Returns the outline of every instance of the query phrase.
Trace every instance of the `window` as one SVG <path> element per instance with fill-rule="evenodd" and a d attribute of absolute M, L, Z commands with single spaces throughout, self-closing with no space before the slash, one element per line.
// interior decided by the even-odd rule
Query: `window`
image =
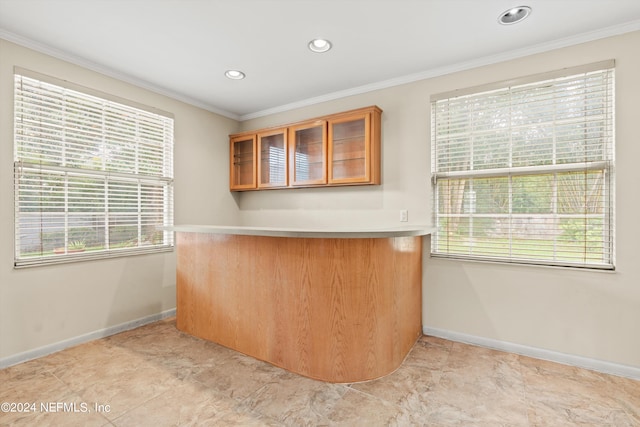
<path fill-rule="evenodd" d="M 15 267 L 166 250 L 173 246 L 173 234 L 162 227 L 173 226 L 173 119 L 168 115 L 80 87 L 29 71 L 15 68 L 14 115 L 15 251 Z"/>
<path fill-rule="evenodd" d="M 483 88 L 432 97 L 432 175 L 436 232 L 432 237 L 432 255 L 442 257 L 609 269 L 614 267 L 613 237 L 614 115 L 614 79 L 613 60 L 583 67 Z"/>

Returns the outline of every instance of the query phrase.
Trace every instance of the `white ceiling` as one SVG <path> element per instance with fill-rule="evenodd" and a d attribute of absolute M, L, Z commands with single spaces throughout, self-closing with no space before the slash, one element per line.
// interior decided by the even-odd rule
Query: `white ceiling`
<path fill-rule="evenodd" d="M 245 119 L 326 100 L 569 45 L 612 35 L 640 29 L 640 0 L 0 0 L 0 37 L 56 56 L 237 119 Z M 530 5 L 533 14 L 519 24 L 504 26 L 496 22 L 501 12 L 519 5 Z M 330 52 L 319 54 L 309 52 L 306 44 L 315 37 L 327 37 L 335 46 Z M 246 80 L 232 81 L 223 76 L 226 69 L 240 69 L 247 74 Z"/>

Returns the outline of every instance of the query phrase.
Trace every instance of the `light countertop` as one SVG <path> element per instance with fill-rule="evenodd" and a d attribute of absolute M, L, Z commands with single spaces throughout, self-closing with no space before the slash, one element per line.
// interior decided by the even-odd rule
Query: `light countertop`
<path fill-rule="evenodd" d="M 227 226 L 199 225 L 179 225 L 166 228 L 170 231 L 220 234 L 262 236 L 278 237 L 323 238 L 383 238 L 396 237 L 419 236 L 429 235 L 433 232 L 433 228 L 428 226 L 416 225 L 410 225 L 399 227 L 382 227 L 378 228 L 370 227 L 363 228 L 349 227 L 301 228 L 279 227 Z"/>

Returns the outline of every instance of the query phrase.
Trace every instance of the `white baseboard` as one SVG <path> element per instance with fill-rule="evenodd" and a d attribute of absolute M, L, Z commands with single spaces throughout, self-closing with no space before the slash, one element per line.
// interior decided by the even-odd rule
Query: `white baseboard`
<path fill-rule="evenodd" d="M 0 369 L 60 351 L 67 348 L 132 329 L 170 317 L 175 316 L 176 308 L 162 312 L 99 330 L 75 337 L 55 343 L 17 354 L 0 359 Z"/>
<path fill-rule="evenodd" d="M 465 343 L 535 358 L 583 368 L 608 374 L 640 380 L 640 368 L 632 366 L 620 364 L 568 354 L 498 340 L 435 328 L 423 326 L 423 334 L 437 337 L 453 341 Z"/>

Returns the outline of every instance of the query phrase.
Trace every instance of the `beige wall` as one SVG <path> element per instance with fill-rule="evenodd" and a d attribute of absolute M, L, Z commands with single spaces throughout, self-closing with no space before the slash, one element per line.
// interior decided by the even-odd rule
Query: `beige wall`
<path fill-rule="evenodd" d="M 236 220 L 238 208 L 228 190 L 228 158 L 227 135 L 237 130 L 237 122 L 30 50 L 0 39 L 0 323 L 0 359 L 36 349 L 175 308 L 175 253 L 156 254 L 13 270 L 13 69 L 16 65 L 112 94 L 173 113 L 175 118 L 175 223 L 230 224 Z"/>
<path fill-rule="evenodd" d="M 399 221 L 400 209 L 409 210 L 409 223 L 420 224 L 430 223 L 429 176 L 429 145 L 428 98 L 412 97 L 410 84 L 386 90 L 367 93 L 288 112 L 243 122 L 242 127 L 246 130 L 287 123 L 376 104 L 382 108 L 382 186 L 368 186 L 264 191 L 237 194 L 236 198 L 241 209 L 241 217 L 245 225 L 289 224 L 293 226 L 321 226 L 327 224 L 373 226 L 402 225 Z"/>
<path fill-rule="evenodd" d="M 640 341 L 637 334 L 640 321 L 640 262 L 636 260 L 637 245 L 640 240 L 640 194 L 637 162 L 640 158 L 639 111 L 637 103 L 640 98 L 640 32 L 628 34 L 466 71 L 346 98 L 301 109 L 243 122 L 243 130 L 279 124 L 373 104 L 382 108 L 383 184 L 379 187 L 295 190 L 284 190 L 236 195 L 243 223 L 248 225 L 317 224 L 336 222 L 352 225 L 371 224 L 399 225 L 399 209 L 409 209 L 410 223 L 430 223 L 431 190 L 429 183 L 430 155 L 430 120 L 429 99 L 432 94 L 514 78 L 612 58 L 616 60 L 616 116 L 617 184 L 616 223 L 617 271 L 612 273 L 427 259 L 424 266 L 423 323 L 425 327 L 543 349 L 640 368 Z"/>
<path fill-rule="evenodd" d="M 612 58 L 616 60 L 617 210 L 616 218 L 617 272 L 611 273 L 424 259 L 423 324 L 427 327 L 581 356 L 640 368 L 640 342 L 637 338 L 640 321 L 640 262 L 635 261 L 636 242 L 640 241 L 640 192 L 636 162 L 640 157 L 640 139 L 637 132 L 638 110 L 635 103 L 640 97 L 640 31 L 607 39 L 311 106 L 242 123 L 242 129 L 260 128 L 374 104 L 382 107 L 383 182 L 382 186 L 286 190 L 232 194 L 228 193 L 227 134 L 241 129 L 232 121 L 0 40 L 0 236 L 0 358 L 50 344 L 175 307 L 174 254 L 152 255 L 13 271 L 12 88 L 12 68 L 15 64 L 173 112 L 176 119 L 176 223 L 267 225 L 399 225 L 399 209 L 408 209 L 410 224 L 430 223 L 431 191 L 429 183 L 430 155 L 429 98 L 431 94 Z"/>

